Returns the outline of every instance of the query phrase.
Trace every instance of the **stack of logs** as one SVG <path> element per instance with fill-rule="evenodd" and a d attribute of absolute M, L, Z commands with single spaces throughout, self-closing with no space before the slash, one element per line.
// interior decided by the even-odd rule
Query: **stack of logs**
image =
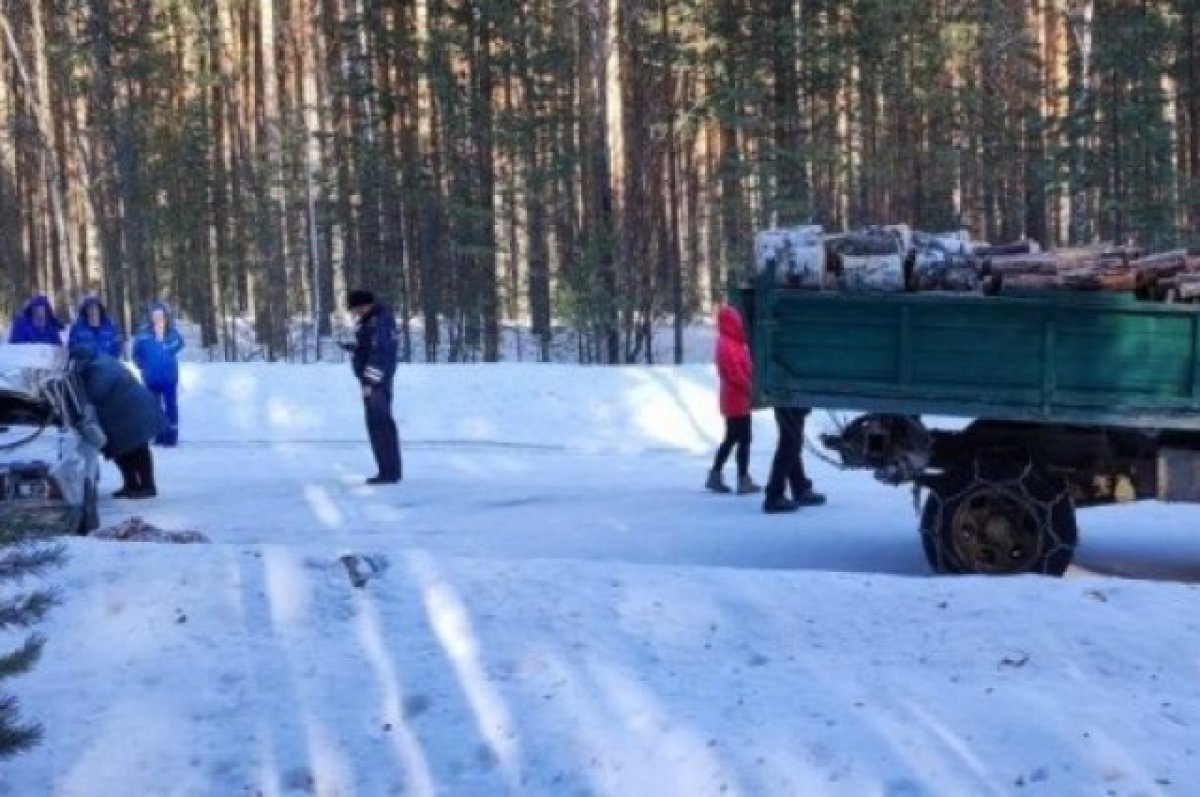
<path fill-rule="evenodd" d="M 1101 291 L 1133 294 L 1142 299 L 1158 301 L 1194 301 L 1200 297 L 1200 255 L 1181 250 L 1145 255 L 1133 248 L 1107 245 L 1097 245 L 1036 253 L 996 254 L 980 253 L 979 266 L 985 291 L 999 293 L 1052 290 Z"/>

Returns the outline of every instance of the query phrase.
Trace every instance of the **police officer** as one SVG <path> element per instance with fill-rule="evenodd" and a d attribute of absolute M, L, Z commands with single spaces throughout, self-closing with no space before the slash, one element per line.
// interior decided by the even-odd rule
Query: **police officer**
<path fill-rule="evenodd" d="M 367 290 L 351 290 L 347 298 L 347 308 L 357 319 L 355 342 L 343 347 L 352 353 L 353 373 L 360 383 L 364 403 L 366 423 L 378 473 L 366 481 L 372 485 L 395 484 L 402 479 L 402 464 L 397 427 L 392 414 L 393 380 L 397 364 L 397 346 L 394 315 L 390 307 L 377 301 L 373 293 Z"/>

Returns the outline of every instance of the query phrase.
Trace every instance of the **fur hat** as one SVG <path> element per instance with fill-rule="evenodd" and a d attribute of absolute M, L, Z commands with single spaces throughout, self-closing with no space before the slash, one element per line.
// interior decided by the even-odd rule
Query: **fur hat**
<path fill-rule="evenodd" d="M 374 304 L 375 302 L 375 297 L 373 293 L 367 290 L 360 289 L 356 289 L 350 291 L 347 297 L 347 308 L 352 310 L 356 308 Z"/>

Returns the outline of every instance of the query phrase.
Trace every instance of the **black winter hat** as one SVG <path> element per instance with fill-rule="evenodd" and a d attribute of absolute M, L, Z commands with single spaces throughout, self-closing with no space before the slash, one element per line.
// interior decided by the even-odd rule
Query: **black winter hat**
<path fill-rule="evenodd" d="M 375 302 L 375 297 L 373 293 L 367 290 L 359 289 L 349 291 L 347 298 L 347 309 L 353 309 L 374 304 Z"/>

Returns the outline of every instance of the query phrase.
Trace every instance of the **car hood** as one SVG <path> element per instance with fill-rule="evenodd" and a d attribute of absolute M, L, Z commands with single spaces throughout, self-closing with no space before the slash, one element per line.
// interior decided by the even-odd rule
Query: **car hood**
<path fill-rule="evenodd" d="M 44 385 L 51 379 L 62 376 L 68 366 L 67 353 L 60 347 L 43 344 L 11 344 L 0 346 L 0 394 L 23 397 L 36 401 L 42 398 Z"/>

